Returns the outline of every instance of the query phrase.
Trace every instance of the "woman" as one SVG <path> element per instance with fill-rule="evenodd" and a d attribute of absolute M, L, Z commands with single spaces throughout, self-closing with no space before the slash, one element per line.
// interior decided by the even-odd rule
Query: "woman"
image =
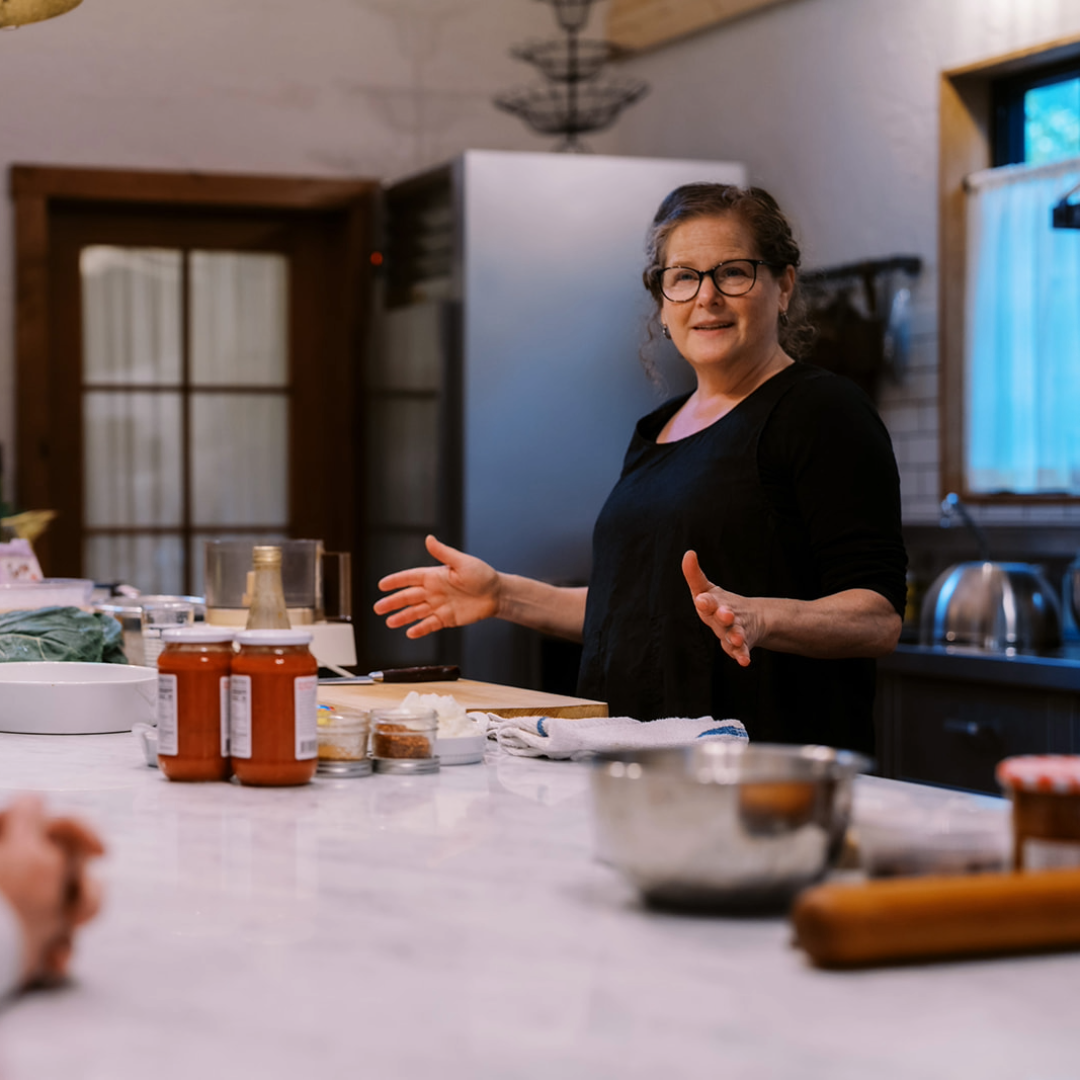
<path fill-rule="evenodd" d="M 412 637 L 494 616 L 584 643 L 578 693 L 608 702 L 610 712 L 647 720 L 667 715 L 733 717 L 743 721 L 753 739 L 873 749 L 874 657 L 891 652 L 899 637 L 905 592 L 906 557 L 900 531 L 899 480 L 889 438 L 871 403 L 851 383 L 792 358 L 806 329 L 798 321 L 796 282 L 800 253 L 787 220 L 765 190 L 696 183 L 679 188 L 663 201 L 648 236 L 645 280 L 663 330 L 697 376 L 695 391 L 668 402 L 639 422 L 625 459 L 622 474 L 596 522 L 590 587 L 570 590 L 503 573 L 430 537 L 426 548 L 442 565 L 393 573 L 378 583 L 393 594 L 378 600 L 374 610 Z"/>

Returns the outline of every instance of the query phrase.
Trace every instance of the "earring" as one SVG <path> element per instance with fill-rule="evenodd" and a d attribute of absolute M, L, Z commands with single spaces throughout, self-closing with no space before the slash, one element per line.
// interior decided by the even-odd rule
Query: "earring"
<path fill-rule="evenodd" d="M 782 310 L 779 314 L 779 321 L 782 326 L 788 326 L 789 318 L 786 310 Z"/>
<path fill-rule="evenodd" d="M 666 324 L 662 324 L 662 333 L 664 338 L 671 341 L 671 334 L 669 329 Z"/>

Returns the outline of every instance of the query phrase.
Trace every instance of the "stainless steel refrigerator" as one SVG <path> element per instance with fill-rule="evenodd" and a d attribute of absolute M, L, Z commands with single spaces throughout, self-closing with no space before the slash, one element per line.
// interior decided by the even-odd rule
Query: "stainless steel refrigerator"
<path fill-rule="evenodd" d="M 663 196 L 682 183 L 703 180 L 744 184 L 745 168 L 737 163 L 471 150 L 445 167 L 389 185 L 385 191 L 384 263 L 367 374 L 366 538 L 358 557 L 371 602 L 379 595 L 374 583 L 392 569 L 430 562 L 422 540 L 429 531 L 504 570 L 561 583 L 587 583 L 593 522 L 614 482 L 636 419 L 690 384 L 688 370 L 675 355 L 661 355 L 662 389 L 650 382 L 638 360 L 650 303 L 641 281 L 645 232 Z M 413 642 L 367 613 L 362 647 L 372 667 L 458 660 L 466 677 L 521 685 L 538 685 L 540 652 L 538 636 L 495 620 Z"/>

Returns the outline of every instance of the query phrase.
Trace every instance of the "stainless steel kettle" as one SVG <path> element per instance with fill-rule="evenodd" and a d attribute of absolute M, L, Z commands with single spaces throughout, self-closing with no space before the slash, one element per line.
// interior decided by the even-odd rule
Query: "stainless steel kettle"
<path fill-rule="evenodd" d="M 985 560 L 952 565 L 935 580 L 925 597 L 920 620 L 920 643 L 926 645 L 961 645 L 994 652 L 1053 649 L 1061 645 L 1061 609 L 1057 595 L 1038 567 L 1024 563 L 1001 563 Z"/>

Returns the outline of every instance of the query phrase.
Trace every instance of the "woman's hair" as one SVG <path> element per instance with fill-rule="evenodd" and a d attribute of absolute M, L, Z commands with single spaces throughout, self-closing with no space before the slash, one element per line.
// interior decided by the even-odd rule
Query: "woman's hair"
<path fill-rule="evenodd" d="M 657 336 L 663 297 L 660 287 L 660 275 L 664 265 L 668 240 L 678 226 L 695 219 L 734 215 L 748 230 L 753 240 L 757 256 L 770 264 L 767 268 L 777 279 L 787 266 L 792 266 L 797 273 L 801 260 L 801 254 L 790 225 L 774 198 L 761 187 L 741 188 L 735 185 L 716 183 L 692 183 L 675 188 L 661 203 L 646 237 L 647 265 L 642 278 L 656 305 L 648 324 L 648 339 L 642 351 L 642 361 L 651 375 L 656 369 L 647 351 Z M 778 320 L 779 345 L 789 354 L 797 358 L 806 355 L 814 337 L 814 330 L 807 320 L 805 307 L 796 276 L 796 286 L 787 310 L 787 321 Z"/>

